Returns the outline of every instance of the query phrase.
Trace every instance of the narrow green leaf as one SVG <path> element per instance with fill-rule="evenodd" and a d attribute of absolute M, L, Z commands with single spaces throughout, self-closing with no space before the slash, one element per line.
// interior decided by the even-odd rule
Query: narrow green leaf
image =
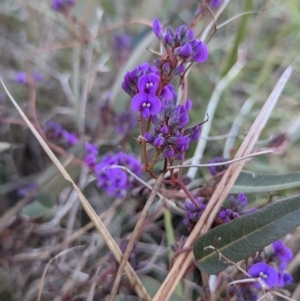
<path fill-rule="evenodd" d="M 53 208 L 55 203 L 54 202 L 50 194 L 44 191 L 40 191 L 39 195 L 38 193 L 37 199 L 34 202 L 30 203 L 22 209 L 22 214 L 28 215 L 31 218 L 37 218 L 49 213 Z"/>
<path fill-rule="evenodd" d="M 293 188 L 300 186 L 300 172 L 287 173 L 283 174 L 258 174 L 254 173 L 242 172 L 236 181 L 231 191 L 233 193 L 238 193 L 242 192 L 247 193 L 251 193 L 266 192 L 283 190 Z"/>
<path fill-rule="evenodd" d="M 216 246 L 219 252 L 232 261 L 237 262 L 248 257 L 257 251 L 261 250 L 266 246 L 275 241 L 293 229 L 300 225 L 300 194 L 268 205 L 262 209 L 254 213 L 243 216 L 228 223 L 217 227 L 205 234 L 197 240 L 194 245 L 194 254 L 195 258 L 198 262 L 198 266 L 200 270 L 208 274 L 216 274 L 225 269 L 228 265 L 223 258 L 220 259 L 216 251 L 212 249 L 203 249 L 209 246 Z"/>

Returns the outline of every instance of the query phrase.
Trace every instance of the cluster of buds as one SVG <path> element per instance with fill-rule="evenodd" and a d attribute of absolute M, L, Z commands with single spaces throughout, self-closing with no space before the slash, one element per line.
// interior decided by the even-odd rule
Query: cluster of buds
<path fill-rule="evenodd" d="M 107 155 L 102 158 L 101 162 L 95 164 L 94 169 L 97 176 L 97 186 L 102 189 L 106 191 L 110 196 L 116 196 L 122 198 L 129 190 L 133 188 L 135 181 L 133 177 L 129 175 L 124 169 L 116 167 L 116 165 L 120 165 L 126 167 L 133 173 L 138 176 L 140 176 L 142 171 L 142 165 L 134 156 L 120 152 L 113 155 Z"/>
<path fill-rule="evenodd" d="M 248 202 L 248 200 L 244 193 L 240 193 L 235 198 L 233 195 L 229 196 L 228 207 L 222 206 L 216 216 L 214 220 L 213 227 L 226 223 L 243 215 L 249 213 L 255 212 L 256 210 L 255 208 L 248 210 L 246 209 Z M 187 199 L 185 203 L 186 217 L 183 222 L 187 227 L 191 231 L 202 215 L 207 205 L 208 201 L 207 199 L 201 197 L 197 197 L 196 204 Z"/>
<path fill-rule="evenodd" d="M 165 48 L 165 53 L 160 60 L 156 60 L 155 65 L 163 72 L 164 81 L 168 81 L 173 76 L 179 74 L 183 74 L 185 70 L 185 65 L 190 62 L 203 63 L 207 60 L 208 56 L 208 50 L 206 44 L 198 39 L 194 39 L 194 34 L 193 30 L 188 28 L 186 25 L 182 25 L 175 30 L 175 31 L 170 27 L 163 28 L 158 19 L 155 19 L 153 23 L 153 29 L 155 34 Z"/>
<path fill-rule="evenodd" d="M 182 160 L 184 152 L 189 148 L 190 142 L 196 141 L 199 137 L 200 134 L 201 124 L 196 125 L 190 128 L 184 129 L 190 120 L 188 113 L 188 111 L 191 107 L 191 101 L 187 101 L 186 105 L 176 105 L 176 94 L 173 90 L 173 99 L 167 102 L 166 105 L 163 105 L 160 113 L 152 117 L 152 123 L 154 126 L 154 135 L 147 131 L 144 136 L 144 137 L 148 143 L 155 147 L 158 159 L 163 159 L 168 158 L 171 162 L 174 160 Z"/>
<path fill-rule="evenodd" d="M 44 128 L 48 139 L 58 140 L 56 141 L 61 142 L 62 142 L 70 146 L 75 145 L 78 143 L 78 138 L 76 134 L 71 132 L 69 132 L 63 128 L 61 124 L 51 121 L 46 122 L 46 123 Z"/>

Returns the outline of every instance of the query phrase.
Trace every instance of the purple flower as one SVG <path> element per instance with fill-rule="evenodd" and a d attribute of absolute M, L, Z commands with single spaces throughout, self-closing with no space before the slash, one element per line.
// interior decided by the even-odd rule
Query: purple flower
<path fill-rule="evenodd" d="M 165 140 L 163 137 L 159 137 L 155 139 L 153 143 L 153 144 L 156 148 L 160 147 L 164 144 Z"/>
<path fill-rule="evenodd" d="M 138 90 L 140 93 L 144 93 L 143 92 L 148 94 L 155 95 L 157 91 L 159 82 L 160 80 L 159 76 L 153 73 L 149 73 L 151 74 L 143 75 L 139 78 L 138 85 Z"/>
<path fill-rule="evenodd" d="M 131 189 L 134 183 L 134 179 L 127 175 L 126 171 L 122 169 L 118 168 L 110 168 L 111 165 L 122 165 L 128 167 L 131 171 L 137 175 L 140 175 L 142 170 L 142 165 L 134 156 L 126 154 L 119 152 L 112 156 L 108 155 L 103 157 L 101 162 L 95 165 L 94 169 L 98 179 L 97 184 L 98 187 L 104 190 L 111 196 L 124 197 L 127 191 Z"/>
<path fill-rule="evenodd" d="M 93 155 L 97 155 L 98 153 L 98 149 L 97 145 L 86 142 L 85 143 L 85 148 L 87 153 Z"/>
<path fill-rule="evenodd" d="M 133 112 L 141 111 L 142 115 L 142 118 L 148 118 L 151 116 L 149 115 L 154 115 L 159 113 L 161 108 L 161 104 L 159 99 L 157 96 L 145 93 L 140 93 L 136 95 L 132 98 L 131 104 L 131 108 Z"/>
<path fill-rule="evenodd" d="M 26 84 L 27 82 L 27 77 L 25 72 L 24 71 L 21 71 L 17 72 L 15 79 L 16 83 L 22 84 Z"/>
<path fill-rule="evenodd" d="M 63 12 L 69 8 L 75 5 L 76 1 L 77 0 L 52 0 L 51 7 L 55 10 L 61 12 Z"/>
<path fill-rule="evenodd" d="M 278 274 L 277 283 L 278 286 L 281 287 L 285 286 L 287 284 L 291 283 L 293 280 L 292 276 L 284 271 L 284 268 L 285 270 L 287 264 L 286 261 L 283 261 L 280 265 Z"/>
<path fill-rule="evenodd" d="M 215 166 L 211 166 L 210 165 L 209 170 L 212 176 L 216 175 L 216 174 L 221 172 L 227 169 L 229 166 L 228 164 L 224 164 L 224 165 Z M 214 160 L 207 162 L 210 163 L 219 163 L 227 161 L 225 158 L 221 157 L 215 157 Z"/>
<path fill-rule="evenodd" d="M 193 60 L 196 62 L 201 63 L 205 62 L 208 58 L 208 50 L 206 44 L 201 41 L 195 40 L 195 46 L 193 50 Z"/>
<path fill-rule="evenodd" d="M 124 51 L 125 49 L 129 49 L 130 47 L 131 37 L 129 35 L 125 34 L 118 34 L 114 36 L 114 49 L 116 52 L 120 52 L 120 53 Z"/>
<path fill-rule="evenodd" d="M 211 0 L 210 2 L 210 6 L 213 8 L 215 8 L 220 5 L 221 1 L 222 0 Z"/>
<path fill-rule="evenodd" d="M 251 266 L 248 271 L 249 275 L 254 278 L 259 278 L 264 282 L 271 288 L 276 284 L 277 280 L 277 272 L 275 269 L 264 262 L 258 262 L 260 263 L 256 263 Z M 261 286 L 259 285 L 258 285 L 259 287 Z"/>
<path fill-rule="evenodd" d="M 291 250 L 283 244 L 281 240 L 278 240 L 272 244 L 273 250 L 277 258 L 281 261 L 286 262 L 292 259 L 293 258 L 293 254 Z"/>
<path fill-rule="evenodd" d="M 48 136 L 53 139 L 57 139 L 61 138 L 63 130 L 62 126 L 60 124 L 49 120 L 49 121 L 46 122 L 45 127 L 45 131 L 46 131 Z"/>
<path fill-rule="evenodd" d="M 198 221 L 202 215 L 206 207 L 207 203 L 207 201 L 203 198 L 195 198 L 196 202 L 198 206 L 196 207 L 194 203 L 189 200 L 186 200 L 184 204 L 185 209 L 186 213 L 186 217 L 183 221 L 183 222 L 187 227 L 189 230 L 190 232 L 194 227 L 195 225 Z"/>
<path fill-rule="evenodd" d="M 192 47 L 188 41 L 186 44 L 181 47 L 176 49 L 176 52 L 181 58 L 186 59 L 190 57 L 192 53 Z"/>
<path fill-rule="evenodd" d="M 78 142 L 78 138 L 76 134 L 74 133 L 70 133 L 65 130 L 62 133 L 64 139 L 67 144 L 72 145 L 76 145 Z"/>
<path fill-rule="evenodd" d="M 93 168 L 97 163 L 97 159 L 95 155 L 93 154 L 88 154 L 85 158 L 84 160 L 87 166 L 91 168 Z"/>

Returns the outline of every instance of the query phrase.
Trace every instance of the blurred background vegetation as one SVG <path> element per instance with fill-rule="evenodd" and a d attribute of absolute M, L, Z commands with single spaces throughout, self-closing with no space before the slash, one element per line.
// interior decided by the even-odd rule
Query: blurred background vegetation
<path fill-rule="evenodd" d="M 118 242 L 131 233 L 143 203 L 142 196 L 138 202 L 133 197 L 122 200 L 113 200 L 97 189 L 92 178 L 83 166 L 83 141 L 97 141 L 101 156 L 111 150 L 121 150 L 141 156 L 135 138 L 139 130 L 132 128 L 126 136 L 116 135 L 114 131 L 118 114 L 128 109 L 130 99 L 121 89 L 120 85 L 126 72 L 144 61 L 153 62 L 159 49 L 150 27 L 154 18 L 158 17 L 162 23 L 167 23 L 175 27 L 183 23 L 190 24 L 197 8 L 198 2 L 190 0 L 119 1 L 115 0 L 78 0 L 76 5 L 66 15 L 52 10 L 50 1 L 40 0 L 1 0 L 0 5 L 0 75 L 19 104 L 35 126 L 43 128 L 48 120 L 59 122 L 67 129 L 78 134 L 80 141 L 76 146 L 70 147 L 51 141 L 53 149 L 84 193 L 98 214 L 105 212 L 104 223 Z M 1 87 L 0 92 L 0 229 L 0 300 L 36 300 L 42 273 L 49 259 L 65 250 L 69 250 L 52 264 L 47 273 L 42 300 L 86 300 L 94 276 L 99 266 L 105 266 L 107 249 L 102 239 L 92 227 L 66 244 L 61 244 L 82 227 L 89 224 L 89 219 L 81 209 L 76 195 L 69 184 L 62 178 L 22 120 Z M 257 149 L 269 146 L 277 147 L 277 156 L 264 156 L 253 160 L 246 169 L 256 172 L 274 173 L 300 171 L 299 155 L 300 119 L 299 97 L 300 1 L 231 0 L 217 21 L 218 25 L 230 20 L 216 31 L 208 44 L 210 55 L 208 62 L 193 67 L 188 78 L 188 96 L 193 100 L 194 108 L 191 114 L 193 123 L 202 121 L 207 111 L 207 106 L 219 82 L 231 69 L 237 60 L 241 60 L 244 65 L 240 72 L 222 88 L 221 95 L 215 114 L 209 140 L 204 154 L 203 163 L 223 154 L 228 157 L 236 151 L 250 126 L 284 69 L 294 63 L 294 72 L 260 139 Z M 168 271 L 167 260 L 169 250 L 162 218 L 147 226 L 138 245 L 141 255 L 141 261 L 150 262 L 144 273 L 159 281 L 163 280 Z M 236 139 L 230 149 L 225 143 L 234 120 L 242 112 L 243 118 Z M 30 77 L 37 73 L 41 75 L 41 80 L 26 85 L 15 82 L 18 71 L 23 71 Z M 172 223 L 177 241 L 186 231 L 181 222 L 182 217 L 175 215 Z M 193 298 L 193 291 L 199 291 L 198 282 L 192 278 L 186 284 L 186 297 Z M 17 191 L 33 182 L 39 186 L 23 199 Z M 208 14 L 197 26 L 195 32 L 201 34 L 212 17 Z M 264 194 L 250 197 L 258 204 L 268 203 L 268 196 Z M 295 239 L 291 247 L 295 253 L 300 249 L 299 240 Z M 199 170 L 200 177 L 209 175 L 207 170 Z M 100 301 L 105 288 L 96 292 Z M 70 154 L 79 160 L 71 162 Z M 292 262 L 291 270 L 296 268 L 296 262 Z M 186 158 L 193 154 L 193 147 Z M 283 196 L 291 192 L 282 191 Z M 293 237 L 299 237 L 297 230 Z"/>

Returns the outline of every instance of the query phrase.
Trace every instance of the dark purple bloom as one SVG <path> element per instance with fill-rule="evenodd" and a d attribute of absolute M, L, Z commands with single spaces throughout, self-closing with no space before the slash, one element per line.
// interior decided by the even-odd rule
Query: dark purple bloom
<path fill-rule="evenodd" d="M 93 154 L 88 154 L 85 158 L 84 160 L 87 166 L 91 168 L 93 168 L 97 163 L 97 159 L 95 155 Z"/>
<path fill-rule="evenodd" d="M 173 149 L 174 148 L 169 148 L 171 149 L 167 150 L 165 154 L 166 158 L 168 158 L 173 157 L 175 153 Z"/>
<path fill-rule="evenodd" d="M 118 34 L 114 36 L 114 49 L 116 52 L 120 52 L 120 53 L 124 51 L 125 50 L 130 48 L 131 37 L 129 35 L 125 34 Z"/>
<path fill-rule="evenodd" d="M 97 145 L 86 142 L 85 143 L 85 148 L 87 153 L 93 155 L 97 155 L 98 153 L 98 149 Z"/>
<path fill-rule="evenodd" d="M 170 28 L 167 31 L 167 32 L 165 36 L 164 40 L 166 44 L 172 47 L 175 44 L 174 35 Z"/>
<path fill-rule="evenodd" d="M 213 176 L 227 169 L 230 166 L 227 164 L 223 164 L 225 165 L 214 166 L 210 166 L 209 169 L 210 172 Z M 227 161 L 225 158 L 221 157 L 215 157 L 214 160 L 207 162 L 210 163 L 219 163 Z"/>
<path fill-rule="evenodd" d="M 24 71 L 21 71 L 17 72 L 15 79 L 16 82 L 20 84 L 26 84 L 27 82 L 27 77 L 25 72 Z"/>
<path fill-rule="evenodd" d="M 126 154 L 120 152 L 112 156 L 108 155 L 103 157 L 101 162 L 95 165 L 95 169 L 94 169 L 98 179 L 97 186 L 102 189 L 106 191 L 109 195 L 113 196 L 124 197 L 127 191 L 131 189 L 134 182 L 134 179 L 127 175 L 126 171 L 120 168 L 110 167 L 113 165 L 121 165 L 125 166 L 137 175 L 140 175 L 142 170 L 142 165 L 134 156 Z"/>
<path fill-rule="evenodd" d="M 193 60 L 196 62 L 201 63 L 205 62 L 208 58 L 208 50 L 206 44 L 201 41 L 195 40 L 196 44 L 193 50 Z"/>
<path fill-rule="evenodd" d="M 77 0 L 52 0 L 52 2 L 51 7 L 55 10 L 61 12 L 63 12 L 75 5 L 76 1 Z"/>
<path fill-rule="evenodd" d="M 132 99 L 131 103 L 131 107 L 133 112 L 141 111 L 142 115 L 142 118 L 148 118 L 151 116 L 149 115 L 154 115 L 159 113 L 161 108 L 161 104 L 159 99 L 157 96 L 145 93 L 140 93 L 136 95 Z"/>
<path fill-rule="evenodd" d="M 277 280 L 277 272 L 275 269 L 264 262 L 258 262 L 260 263 L 256 263 L 251 266 L 248 271 L 249 275 L 254 278 L 259 278 L 264 282 L 271 288 L 276 284 Z"/>
<path fill-rule="evenodd" d="M 155 95 L 157 91 L 159 82 L 160 81 L 159 76 L 153 73 L 149 73 L 151 74 L 143 75 L 139 78 L 138 85 L 138 89 L 139 93 L 143 93 L 143 92 L 148 94 Z"/>
<path fill-rule="evenodd" d="M 187 112 L 189 112 L 192 108 L 193 104 L 191 100 L 189 99 L 187 99 L 187 101 L 185 105 Z"/>
<path fill-rule="evenodd" d="M 283 261 L 280 265 L 278 274 L 277 283 L 278 286 L 281 287 L 285 286 L 287 284 L 291 283 L 293 280 L 292 276 L 284 271 L 287 265 L 286 261 Z"/>
<path fill-rule="evenodd" d="M 70 133 L 65 130 L 62 133 L 64 139 L 67 144 L 72 145 L 76 145 L 78 142 L 78 138 L 76 134 L 74 133 Z"/>
<path fill-rule="evenodd" d="M 183 222 L 191 232 L 195 225 L 198 221 L 202 215 L 206 207 L 207 203 L 207 201 L 203 198 L 195 198 L 196 202 L 198 206 L 197 206 L 192 202 L 190 200 L 186 200 L 184 205 L 186 213 L 186 217 L 183 221 Z"/>
<path fill-rule="evenodd" d="M 290 260 L 293 258 L 293 254 L 291 250 L 283 244 L 281 240 L 278 240 L 272 244 L 273 250 L 277 258 L 281 261 L 285 262 Z"/>
<path fill-rule="evenodd" d="M 173 95 L 173 93 L 174 87 L 172 85 L 168 85 L 164 87 L 161 92 L 159 96 L 163 101 L 166 101 L 172 99 Z"/>
<path fill-rule="evenodd" d="M 222 0 L 211 0 L 210 2 L 210 6 L 213 8 L 215 8 L 220 5 L 221 1 Z"/>
<path fill-rule="evenodd" d="M 155 137 L 148 132 L 147 131 L 144 135 L 144 136 L 147 141 L 148 142 L 153 143 L 155 141 Z"/>
<path fill-rule="evenodd" d="M 49 121 L 46 122 L 45 127 L 45 131 L 46 131 L 48 136 L 53 139 L 58 139 L 62 137 L 63 129 L 63 128 L 60 124 L 49 120 Z"/>
<path fill-rule="evenodd" d="M 156 147 L 160 147 L 164 144 L 165 140 L 163 137 L 159 137 L 155 139 L 153 143 L 154 146 Z"/>
<path fill-rule="evenodd" d="M 176 49 L 176 52 L 181 58 L 186 59 L 190 57 L 192 53 L 192 47 L 188 41 L 186 44 L 181 47 Z"/>

